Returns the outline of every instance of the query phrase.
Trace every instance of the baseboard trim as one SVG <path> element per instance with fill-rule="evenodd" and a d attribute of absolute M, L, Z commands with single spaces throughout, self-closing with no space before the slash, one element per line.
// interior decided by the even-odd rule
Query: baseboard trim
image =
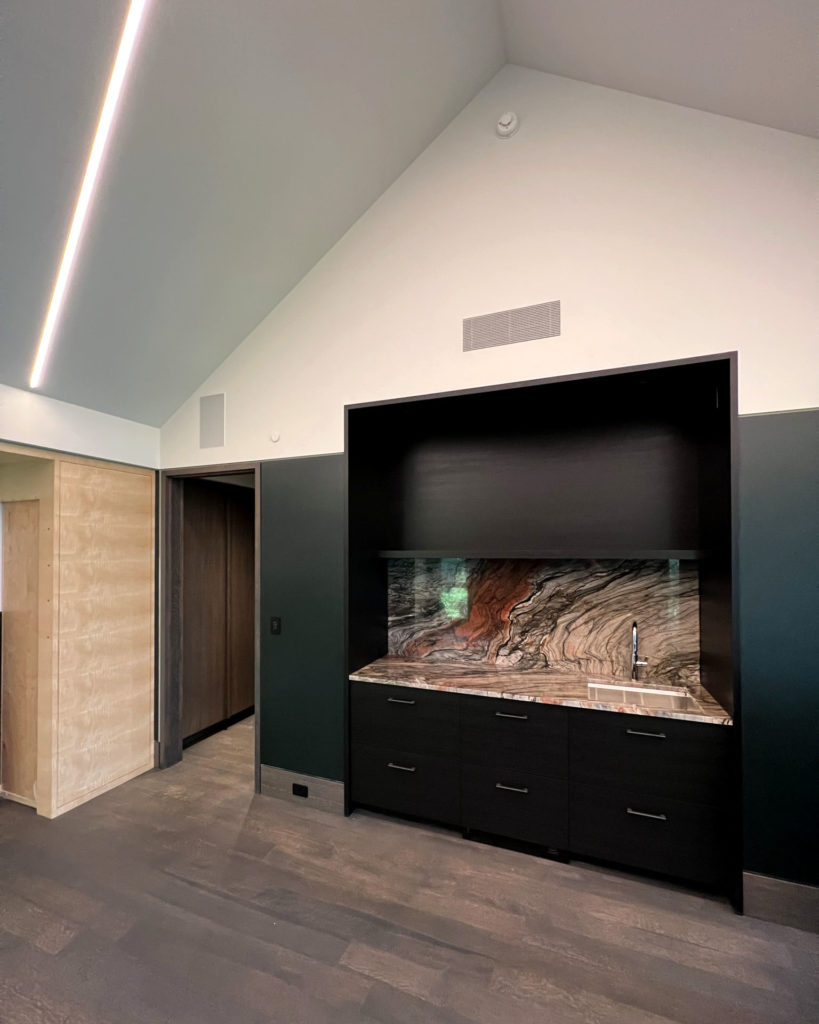
<path fill-rule="evenodd" d="M 153 770 L 153 757 L 151 752 L 151 760 L 147 763 L 130 770 L 122 775 L 110 780 L 63 803 L 58 804 L 57 807 L 47 812 L 38 808 L 38 814 L 52 820 L 75 808 L 80 806 L 102 795 L 139 776 Z"/>
<path fill-rule="evenodd" d="M 293 772 L 261 764 L 261 791 L 262 795 L 283 799 L 293 803 L 343 815 L 344 811 L 344 786 L 342 782 Z M 293 793 L 293 785 L 307 787 L 308 796 L 298 796 Z"/>
<path fill-rule="evenodd" d="M 743 872 L 744 912 L 750 916 L 819 934 L 819 887 L 782 880 L 772 877 L 750 872 Z"/>
<path fill-rule="evenodd" d="M 15 802 L 31 808 L 36 808 L 36 799 L 15 794 L 10 791 L 0 789 L 0 798 Z"/>
<path fill-rule="evenodd" d="M 183 739 L 183 750 L 216 734 L 227 729 L 254 714 L 254 705 L 227 718 L 213 724 Z"/>

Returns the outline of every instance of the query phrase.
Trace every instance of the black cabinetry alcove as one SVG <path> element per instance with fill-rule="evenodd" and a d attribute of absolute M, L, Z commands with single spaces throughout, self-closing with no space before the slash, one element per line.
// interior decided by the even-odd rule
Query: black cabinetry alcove
<path fill-rule="evenodd" d="M 699 578 L 701 683 L 728 713 L 736 716 L 737 668 L 734 653 L 734 520 L 736 400 L 736 356 L 729 354 L 579 376 L 347 407 L 346 448 L 348 479 L 348 675 L 388 654 L 388 558 L 671 560 L 696 562 Z M 705 804 L 737 811 L 736 757 L 730 752 L 710 776 L 717 790 Z M 481 766 L 461 785 L 461 799 L 470 816 L 484 821 L 505 813 L 480 804 Z M 347 788 L 347 807 L 373 802 L 361 797 L 361 758 L 353 714 L 350 746 L 359 782 Z M 532 778 L 548 778 L 558 794 L 567 774 L 537 771 Z"/>

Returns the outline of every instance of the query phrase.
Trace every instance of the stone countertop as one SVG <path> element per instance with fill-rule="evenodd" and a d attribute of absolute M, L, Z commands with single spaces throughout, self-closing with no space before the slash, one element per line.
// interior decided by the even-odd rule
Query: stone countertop
<path fill-rule="evenodd" d="M 436 663 L 406 660 L 395 656 L 386 656 L 352 673 L 349 678 L 353 681 L 388 684 L 472 695 L 534 702 L 712 724 L 732 725 L 732 718 L 703 687 L 679 689 L 693 697 L 697 706 L 680 710 L 652 707 L 610 700 L 592 699 L 588 690 L 589 684 L 605 687 L 635 685 L 628 680 L 591 676 L 554 669 L 516 671 L 496 668 L 480 663 L 454 662 Z M 645 690 L 669 690 L 667 686 L 641 681 L 638 685 Z"/>

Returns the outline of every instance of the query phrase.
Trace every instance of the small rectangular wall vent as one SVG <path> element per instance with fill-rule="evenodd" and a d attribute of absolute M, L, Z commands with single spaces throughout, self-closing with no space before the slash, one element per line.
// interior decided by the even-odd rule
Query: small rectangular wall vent
<path fill-rule="evenodd" d="M 470 351 L 534 340 L 559 336 L 561 331 L 560 300 L 487 314 L 463 320 L 463 351 Z"/>
<path fill-rule="evenodd" d="M 200 417 L 200 448 L 220 447 L 225 445 L 225 393 L 201 396 L 199 405 Z"/>

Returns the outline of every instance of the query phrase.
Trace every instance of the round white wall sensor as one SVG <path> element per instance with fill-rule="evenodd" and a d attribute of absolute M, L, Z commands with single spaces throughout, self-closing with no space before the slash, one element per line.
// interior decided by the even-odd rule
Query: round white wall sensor
<path fill-rule="evenodd" d="M 501 115 L 496 125 L 496 131 L 498 136 L 502 138 L 507 138 L 514 134 L 519 129 L 519 119 L 516 113 L 510 111 Z"/>

